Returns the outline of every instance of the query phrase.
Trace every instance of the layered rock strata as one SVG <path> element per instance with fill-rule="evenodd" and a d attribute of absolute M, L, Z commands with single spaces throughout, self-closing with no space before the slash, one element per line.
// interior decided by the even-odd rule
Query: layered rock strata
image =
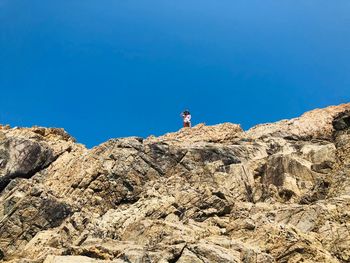
<path fill-rule="evenodd" d="M 156 138 L 152 136 L 146 139 L 135 137 L 109 140 L 91 150 L 78 143 L 62 129 L 32 128 L 10 128 L 6 126 L 0 128 L 0 260 L 4 262 L 22 263 L 119 262 L 194 262 L 350 262 L 350 103 L 309 112 L 298 118 L 257 126 L 245 132 L 238 125 L 226 123 L 214 126 L 198 125 L 191 129 L 185 129 Z"/>

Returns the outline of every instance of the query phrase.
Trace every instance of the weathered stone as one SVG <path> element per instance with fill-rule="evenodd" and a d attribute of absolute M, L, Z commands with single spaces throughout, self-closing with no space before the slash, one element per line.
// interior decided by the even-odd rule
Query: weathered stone
<path fill-rule="evenodd" d="M 345 112 L 341 112 L 336 118 L 335 117 L 332 123 L 334 128 L 336 131 L 340 131 L 345 130 L 350 128 L 350 111 L 343 111 Z"/>
<path fill-rule="evenodd" d="M 200 125 L 158 137 L 153 136 L 146 139 L 135 137 L 110 140 L 90 150 L 79 144 L 62 129 L 47 129 L 42 127 L 24 128 L 0 128 L 0 260 L 13 263 L 128 262 L 247 262 L 348 262 L 350 257 L 350 234 L 348 229 L 350 201 L 350 138 L 348 123 L 350 103 L 309 112 L 299 118 L 256 126 L 245 133 L 237 124 L 224 124 L 213 126 Z"/>
<path fill-rule="evenodd" d="M 127 261 L 120 260 L 106 261 L 102 260 L 98 260 L 92 259 L 88 257 L 84 256 L 48 256 L 44 262 L 45 263 L 124 263 Z"/>

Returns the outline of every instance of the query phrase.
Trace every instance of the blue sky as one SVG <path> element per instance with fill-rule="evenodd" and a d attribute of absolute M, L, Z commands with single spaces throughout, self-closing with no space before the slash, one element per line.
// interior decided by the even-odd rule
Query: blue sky
<path fill-rule="evenodd" d="M 44 0 L 0 0 L 0 123 L 15 126 L 33 126 L 63 127 L 79 141 L 90 147 L 114 137 L 160 135 L 164 133 L 178 130 L 181 126 L 180 112 L 187 107 L 191 110 L 194 124 L 204 122 L 210 125 L 225 122 L 239 123 L 246 129 L 256 124 L 295 117 L 311 109 L 350 101 L 350 1 L 298 0 L 289 1 L 267 0 L 224 0 L 218 1 L 174 0 L 64 0 L 58 1 Z"/>

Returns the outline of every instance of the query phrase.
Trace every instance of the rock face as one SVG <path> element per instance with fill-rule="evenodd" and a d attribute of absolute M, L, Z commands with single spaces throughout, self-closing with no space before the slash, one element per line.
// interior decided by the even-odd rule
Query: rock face
<path fill-rule="evenodd" d="M 62 129 L 0 127 L 0 261 L 7 262 L 44 263 L 99 262 L 195 262 L 350 262 L 350 103 L 309 112 L 298 118 L 257 126 L 245 132 L 237 125 L 228 123 L 214 126 L 199 125 L 191 129 L 185 129 L 159 137 L 113 139 L 90 150 L 79 144 Z"/>

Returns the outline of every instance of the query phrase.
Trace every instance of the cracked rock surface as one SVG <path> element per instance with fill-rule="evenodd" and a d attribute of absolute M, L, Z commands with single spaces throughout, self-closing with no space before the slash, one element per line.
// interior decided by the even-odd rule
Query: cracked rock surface
<path fill-rule="evenodd" d="M 112 139 L 90 150 L 78 143 L 62 129 L 34 127 L 30 128 L 10 128 L 6 126 L 0 128 L 0 261 L 16 263 L 58 263 L 153 262 L 168 263 L 239 262 L 350 262 L 350 103 L 309 112 L 295 119 L 260 125 L 244 132 L 238 125 L 227 123 L 214 126 L 199 125 L 160 137 Z"/>

